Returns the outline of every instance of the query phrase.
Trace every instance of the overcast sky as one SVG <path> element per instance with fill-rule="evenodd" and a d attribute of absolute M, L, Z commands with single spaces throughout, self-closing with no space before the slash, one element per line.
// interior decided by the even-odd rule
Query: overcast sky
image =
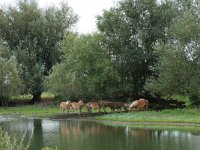
<path fill-rule="evenodd" d="M 104 9 L 108 9 L 112 6 L 114 6 L 118 0 L 66 0 L 68 1 L 69 7 L 70 5 L 73 9 L 75 13 L 79 15 L 79 21 L 77 24 L 77 31 L 80 33 L 90 33 L 96 30 L 96 19 L 95 17 L 100 14 L 102 14 L 102 10 Z M 54 5 L 58 6 L 61 1 L 64 1 L 62 0 L 37 0 L 39 4 L 40 7 L 45 7 L 50 5 Z M 16 2 L 16 0 L 0 0 L 0 5 L 4 6 L 10 4 L 15 4 Z"/>

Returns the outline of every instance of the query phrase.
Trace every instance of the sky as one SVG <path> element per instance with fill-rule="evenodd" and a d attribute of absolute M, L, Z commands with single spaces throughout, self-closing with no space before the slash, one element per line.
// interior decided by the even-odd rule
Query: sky
<path fill-rule="evenodd" d="M 56 5 L 54 6 L 59 6 L 59 4 L 63 1 L 67 1 L 70 7 L 72 7 L 75 13 L 78 14 L 79 18 L 79 20 L 76 26 L 75 31 L 79 32 L 80 33 L 91 33 L 96 31 L 96 17 L 97 15 L 101 15 L 103 10 L 106 9 L 106 10 L 113 6 L 117 3 L 118 0 L 37 0 L 39 4 L 40 7 L 44 8 L 47 6 Z M 3 7 L 8 5 L 11 4 L 15 4 L 16 2 L 16 0 L 0 0 L 0 5 L 4 6 Z"/>

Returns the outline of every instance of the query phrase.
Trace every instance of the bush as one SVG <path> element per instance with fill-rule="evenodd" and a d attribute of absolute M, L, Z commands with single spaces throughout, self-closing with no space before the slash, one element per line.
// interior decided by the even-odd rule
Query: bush
<path fill-rule="evenodd" d="M 192 94 L 189 98 L 191 102 L 191 105 L 194 106 L 200 106 L 200 97 L 198 95 L 194 94 Z"/>
<path fill-rule="evenodd" d="M 15 136 L 14 135 L 11 139 L 11 135 L 10 137 L 7 132 L 5 133 L 3 132 L 1 128 L 0 129 L 0 150 L 28 150 L 30 145 L 31 140 L 33 133 L 33 129 L 32 131 L 31 138 L 30 136 L 29 140 L 27 144 L 24 144 L 24 139 L 26 135 L 27 132 L 25 132 L 21 140 L 20 139 L 20 143 L 18 143 L 18 142 Z M 57 150 L 57 148 L 45 147 L 43 147 L 42 150 Z"/>
<path fill-rule="evenodd" d="M 23 141 L 24 143 L 24 138 L 27 132 L 25 132 L 19 144 L 18 142 L 15 136 L 14 135 L 11 139 L 11 136 L 8 135 L 6 131 L 6 133 L 3 132 L 1 128 L 0 129 L 0 150 L 28 150 L 30 145 L 30 141 L 32 137 L 32 133 L 30 138 L 28 144 L 24 144 Z"/>

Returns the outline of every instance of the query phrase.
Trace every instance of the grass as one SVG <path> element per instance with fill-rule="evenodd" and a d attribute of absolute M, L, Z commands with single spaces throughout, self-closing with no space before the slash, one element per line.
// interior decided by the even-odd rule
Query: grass
<path fill-rule="evenodd" d="M 183 109 L 166 110 L 160 111 L 146 111 L 136 112 L 138 111 L 123 113 L 114 113 L 96 117 L 94 119 L 100 120 L 104 120 L 120 122 L 144 122 L 165 123 L 169 122 L 178 123 L 193 123 L 200 124 L 200 108 L 187 108 Z M 32 105 L 28 105 L 26 106 L 20 106 L 4 108 L 0 108 L 0 115 L 22 116 L 27 117 L 43 118 L 47 118 L 61 115 L 60 112 L 59 107 L 55 105 L 50 106 Z M 83 112 L 87 112 L 86 108 L 85 108 L 81 111 Z M 74 112 L 78 112 L 78 110 Z M 107 112 L 109 112 L 108 109 Z"/>
<path fill-rule="evenodd" d="M 122 124 L 117 124 L 114 122 L 110 122 L 106 121 L 104 122 L 100 121 L 99 123 L 101 123 L 108 126 L 117 127 L 127 127 L 133 129 L 142 129 L 159 130 L 163 130 L 172 131 L 177 130 L 186 132 L 187 131 L 194 133 L 200 133 L 200 127 L 198 126 L 191 126 L 177 125 L 161 124 L 150 124 L 152 125 L 146 124 L 126 124 L 128 123 Z"/>
<path fill-rule="evenodd" d="M 170 122 L 175 123 L 195 123 L 200 124 L 200 109 L 198 108 L 189 108 L 185 109 L 178 109 L 172 110 L 154 111 L 150 111 L 136 112 L 122 113 L 118 113 L 112 114 L 96 117 L 96 119 L 101 120 L 107 120 L 121 122 L 143 122 L 166 123 Z"/>
<path fill-rule="evenodd" d="M 18 106 L 14 107 L 0 108 L 0 115 L 22 116 L 27 117 L 44 118 L 50 117 L 51 116 L 60 114 L 60 112 L 59 107 L 51 106 L 45 106 L 45 107 L 37 105 L 28 105 L 26 106 Z"/>
<path fill-rule="evenodd" d="M 11 100 L 9 100 L 13 102 L 16 101 L 28 101 L 32 99 L 32 95 L 28 94 L 26 95 L 20 95 L 11 97 Z M 43 92 L 45 93 L 42 93 L 41 98 L 44 100 L 49 99 L 54 100 L 55 99 L 55 95 L 51 93 L 47 92 Z"/>
<path fill-rule="evenodd" d="M 53 118 L 55 116 L 60 116 L 63 114 L 61 114 L 59 106 L 55 105 L 48 106 L 36 105 L 22 105 L 24 106 L 9 107 L 5 107 L 7 108 L 0 107 L 0 115 L 18 116 L 28 117 L 43 118 L 49 118 L 49 117 Z M 71 109 L 70 113 L 79 113 L 79 111 L 77 110 L 72 111 Z M 88 112 L 86 108 L 84 107 L 82 110 L 82 112 Z M 67 113 L 66 111 L 63 115 L 67 115 Z M 97 112 L 96 110 L 95 112 Z"/>

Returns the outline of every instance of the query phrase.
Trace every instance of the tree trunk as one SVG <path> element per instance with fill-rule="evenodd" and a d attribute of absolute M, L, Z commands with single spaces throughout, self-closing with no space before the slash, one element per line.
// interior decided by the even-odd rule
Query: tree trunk
<path fill-rule="evenodd" d="M 33 97 L 29 103 L 32 104 L 36 103 L 37 102 L 41 102 L 41 96 L 42 92 L 37 92 L 39 93 L 35 93 L 34 92 Z"/>

